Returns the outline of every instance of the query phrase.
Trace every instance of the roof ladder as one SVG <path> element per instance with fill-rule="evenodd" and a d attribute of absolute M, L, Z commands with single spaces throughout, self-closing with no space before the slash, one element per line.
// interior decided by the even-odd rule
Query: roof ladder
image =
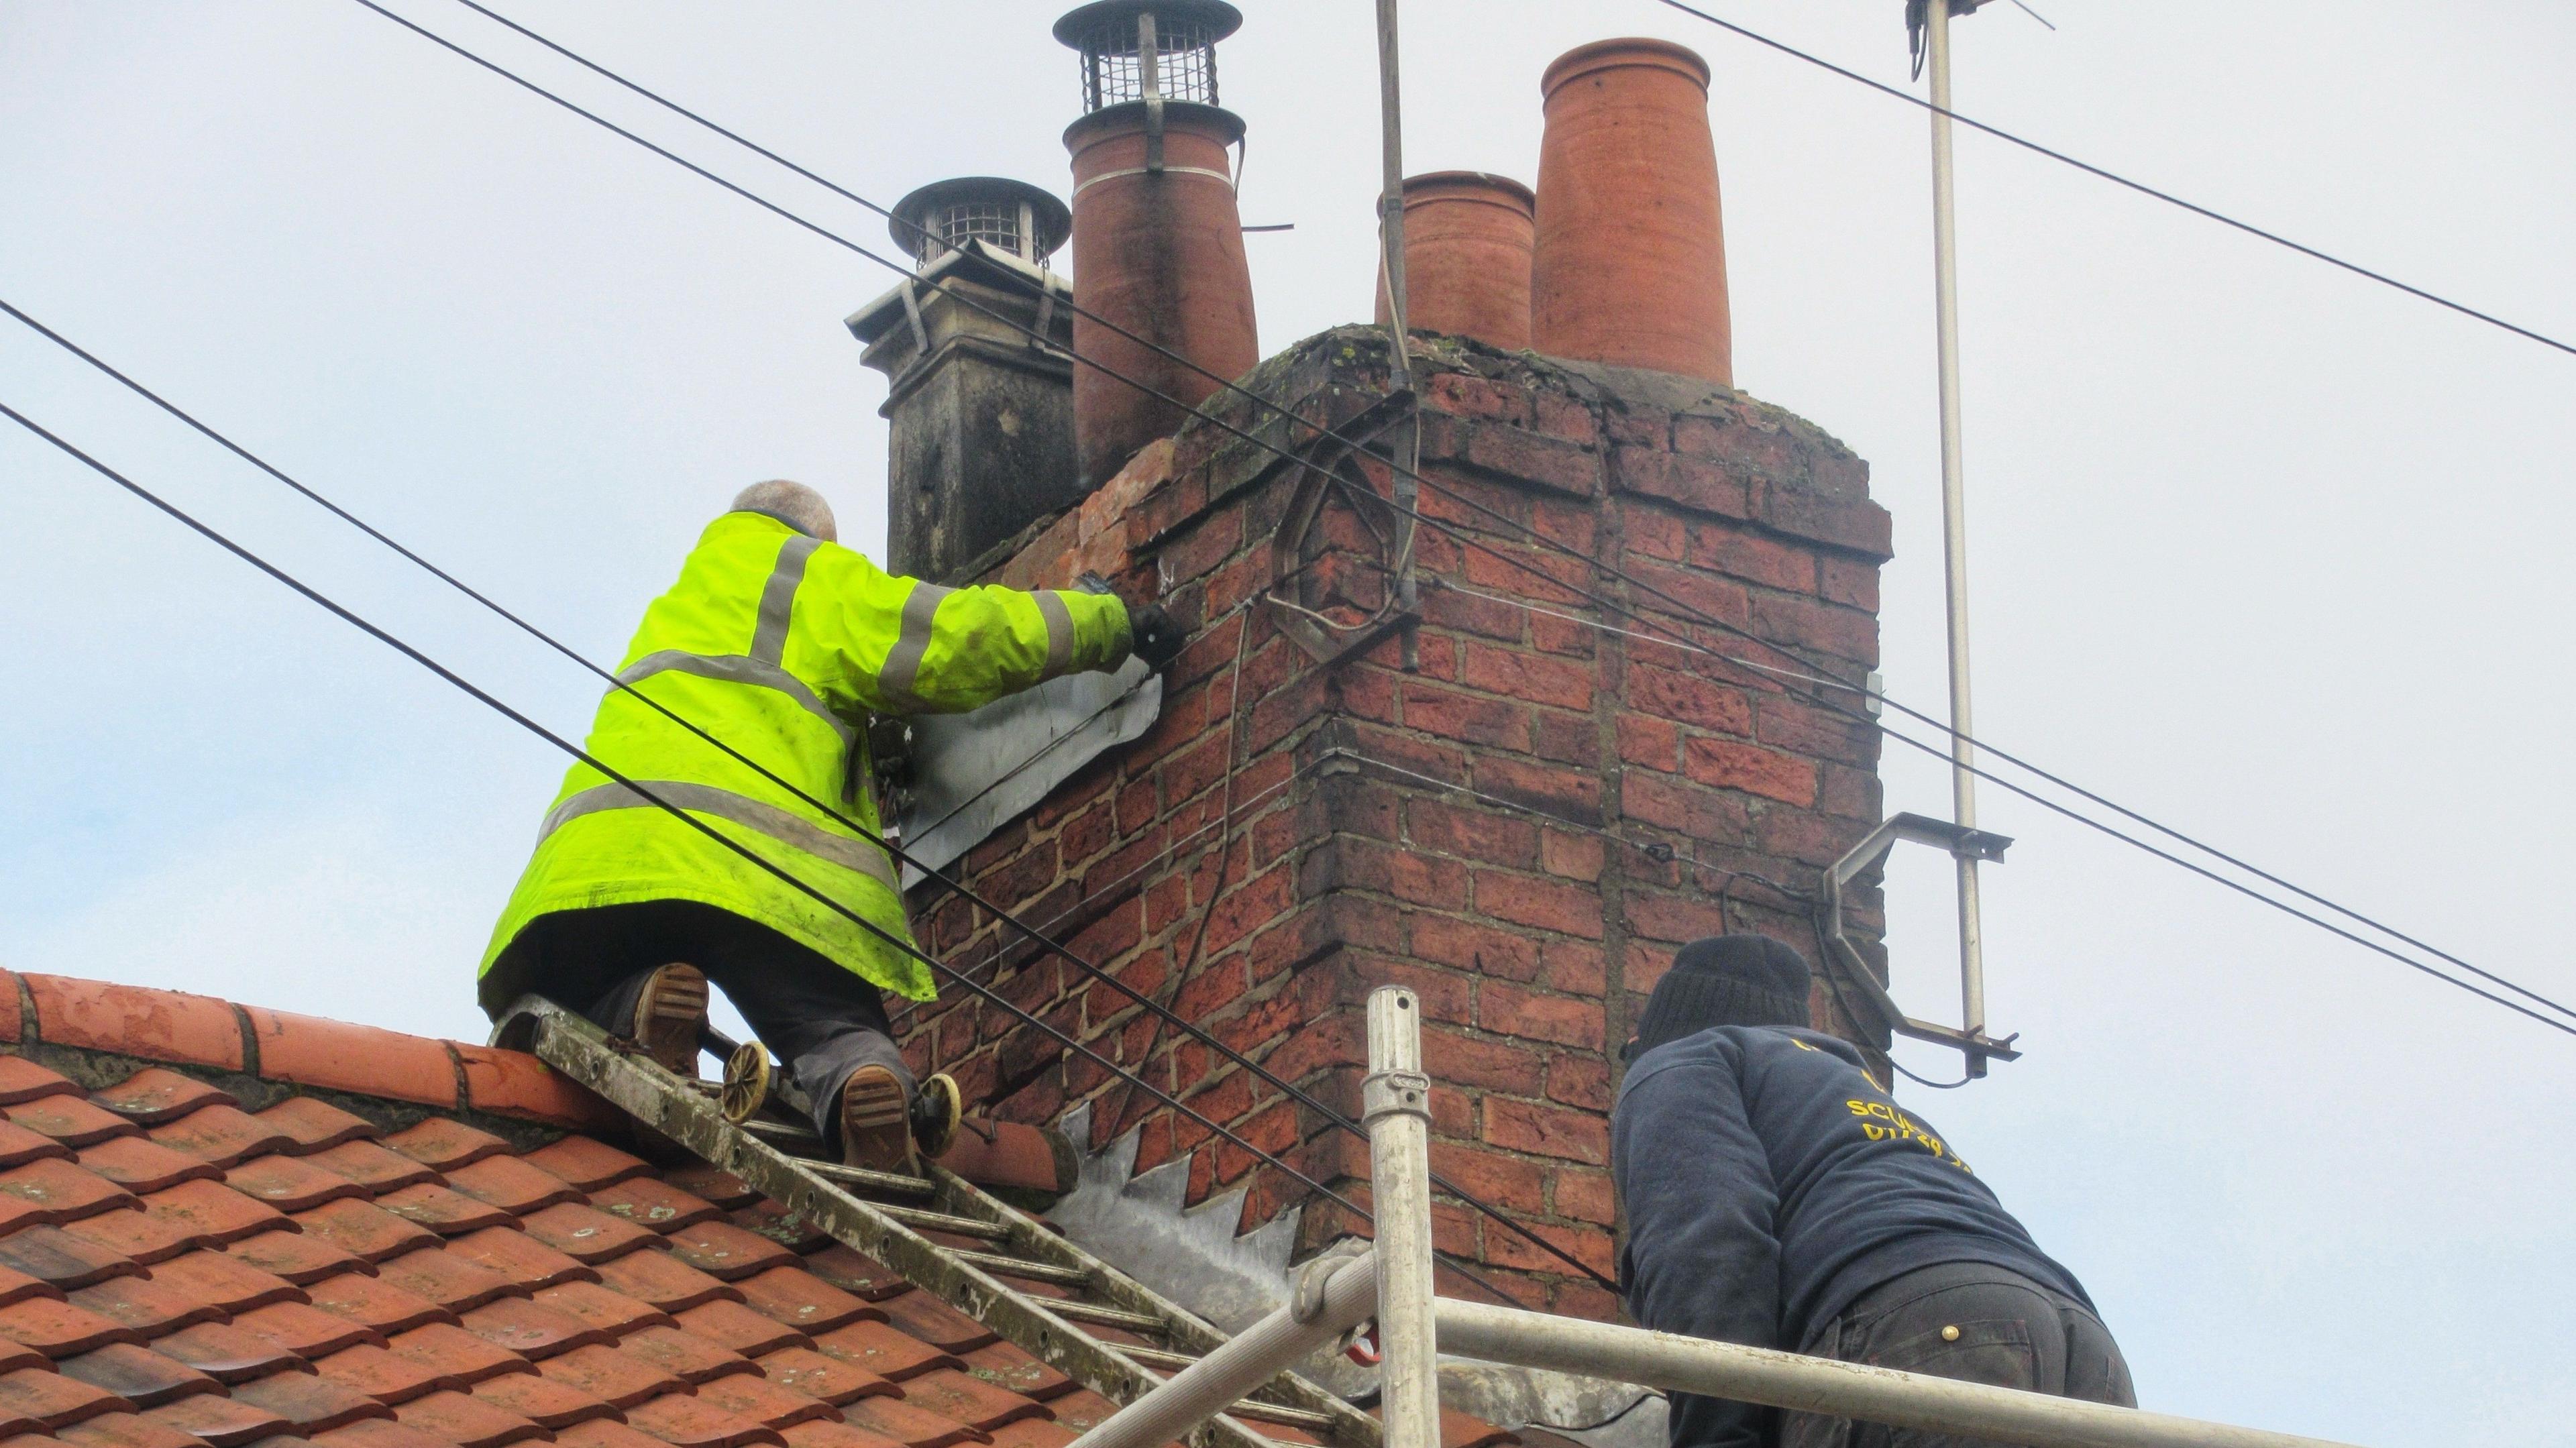
<path fill-rule="evenodd" d="M 933 1163 L 924 1179 L 820 1161 L 824 1145 L 806 1125 L 756 1117 L 738 1126 L 727 1120 L 707 1083 L 682 1079 L 614 1042 L 597 1024 L 538 995 L 522 997 L 494 1031 L 494 1044 L 529 1051 L 660 1134 L 802 1216 L 838 1241 L 882 1264 L 1084 1386 L 1124 1406 L 1228 1340 L 1226 1335 L 1069 1242 L 1036 1220 Z M 1382 1448 L 1378 1422 L 1335 1395 L 1296 1374 L 1284 1373 L 1186 1437 L 1192 1448 L 1278 1448 L 1243 1420 L 1286 1425 L 1319 1435 L 1338 1448 Z"/>

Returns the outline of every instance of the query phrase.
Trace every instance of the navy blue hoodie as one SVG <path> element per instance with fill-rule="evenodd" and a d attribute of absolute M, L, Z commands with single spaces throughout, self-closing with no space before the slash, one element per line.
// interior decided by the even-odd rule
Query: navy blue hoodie
<path fill-rule="evenodd" d="M 1619 1269 L 1630 1312 L 1646 1328 L 1793 1351 L 1861 1293 L 1911 1270 L 1955 1262 L 1991 1263 L 2090 1304 L 2074 1275 L 2045 1255 L 1941 1135 L 1871 1082 L 1856 1049 L 1838 1038 L 1802 1029 L 1728 1026 L 1705 1030 L 1644 1052 L 1626 1075 L 1612 1117 L 1613 1168 L 1629 1227 Z M 1674 1395 L 1670 1439 L 1677 1448 L 1756 1448 L 1770 1410 L 1716 1399 Z"/>

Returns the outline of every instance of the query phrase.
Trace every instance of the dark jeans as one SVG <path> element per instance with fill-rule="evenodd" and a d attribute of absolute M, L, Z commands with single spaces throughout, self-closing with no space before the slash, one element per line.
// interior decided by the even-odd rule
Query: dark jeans
<path fill-rule="evenodd" d="M 2116 1342 L 2095 1315 L 2080 1302 L 2005 1269 L 1976 1263 L 1955 1263 L 1917 1269 L 1873 1289 L 1811 1334 L 1801 1351 L 1810 1355 L 2130 1407 L 2136 1402 L 2129 1371 Z M 1985 1441 L 1792 1412 L 1781 1414 L 1780 1448 L 1984 1448 Z"/>
<path fill-rule="evenodd" d="M 532 990 L 576 1010 L 614 1034 L 629 1032 L 638 995 L 650 971 L 674 961 L 696 965 L 737 1008 L 758 1038 L 785 1063 L 793 1081 L 813 1099 L 816 1128 L 826 1143 L 839 1141 L 839 1092 L 857 1067 L 874 1064 L 889 1068 L 911 1096 L 915 1079 L 892 1040 L 881 992 L 872 984 L 783 934 L 718 908 L 688 901 L 653 901 L 550 913 L 530 922 L 484 979 L 480 1002 L 495 1019 L 521 994 Z"/>

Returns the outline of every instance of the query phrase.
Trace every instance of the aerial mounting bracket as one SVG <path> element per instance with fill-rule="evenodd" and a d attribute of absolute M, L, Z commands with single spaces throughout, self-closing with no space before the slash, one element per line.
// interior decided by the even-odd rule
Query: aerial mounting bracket
<path fill-rule="evenodd" d="M 2011 838 L 1918 814 L 1900 813 L 1884 821 L 1824 871 L 1817 907 L 1817 926 L 1831 957 L 1825 965 L 1856 986 L 1869 1021 L 1890 1033 L 1953 1047 L 1968 1056 L 1972 1075 L 1981 1075 L 1987 1058 L 2014 1060 L 2021 1054 L 2012 1046 L 2019 1033 L 1995 1040 L 1980 1029 L 1963 1029 L 1907 1016 L 1873 974 L 1843 931 L 1843 891 L 1853 879 L 1882 863 L 1900 840 L 1931 846 L 1953 857 L 2001 863 Z"/>

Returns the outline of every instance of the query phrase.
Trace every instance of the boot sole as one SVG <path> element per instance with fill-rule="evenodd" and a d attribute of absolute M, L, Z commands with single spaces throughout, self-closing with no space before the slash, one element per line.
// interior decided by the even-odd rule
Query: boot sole
<path fill-rule="evenodd" d="M 842 1094 L 841 1117 L 845 1164 L 868 1169 L 917 1176 L 908 1106 L 899 1083 L 892 1073 L 879 1066 L 863 1066 L 851 1076 Z"/>
<path fill-rule="evenodd" d="M 702 1034 L 708 1012 L 709 988 L 701 970 L 684 963 L 672 963 L 656 970 L 638 999 L 635 1038 L 648 1057 L 673 1074 L 692 1079 L 697 1076 Z"/>

